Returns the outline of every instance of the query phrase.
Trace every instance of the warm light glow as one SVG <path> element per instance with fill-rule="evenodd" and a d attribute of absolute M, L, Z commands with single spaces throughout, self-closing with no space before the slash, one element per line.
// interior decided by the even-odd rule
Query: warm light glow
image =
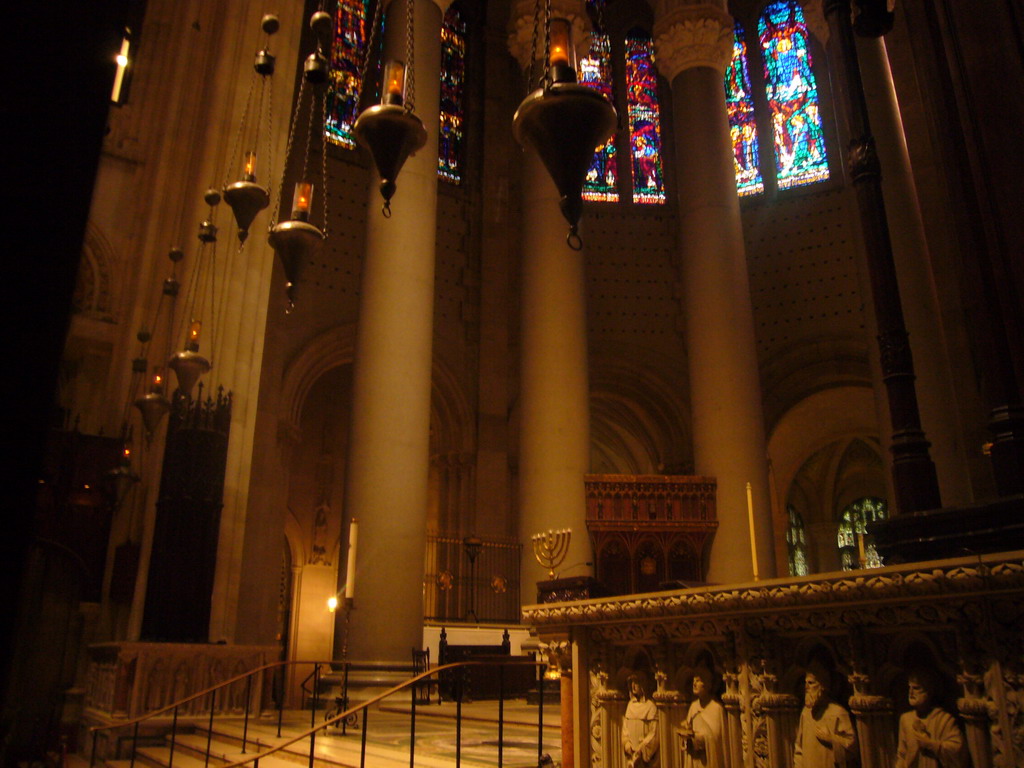
<path fill-rule="evenodd" d="M 123 455 L 125 458 L 129 458 L 131 454 L 131 450 L 128 446 L 123 449 Z"/>
<path fill-rule="evenodd" d="M 336 595 L 333 595 L 327 599 L 327 607 L 329 612 L 333 613 L 336 611 L 338 604 L 338 599 Z"/>
<path fill-rule="evenodd" d="M 163 383 L 163 379 L 162 368 L 158 366 L 154 367 L 151 390 L 153 392 L 158 392 L 162 391 Z"/>
<path fill-rule="evenodd" d="M 126 34 L 122 41 L 120 51 L 115 57 L 117 67 L 111 93 L 111 100 L 116 103 L 121 102 L 121 92 L 124 84 L 125 74 L 129 61 L 129 55 L 130 41 Z"/>
<path fill-rule="evenodd" d="M 247 180 L 251 180 L 255 177 L 256 157 L 256 152 L 252 151 L 246 151 L 244 158 L 244 175 Z"/>
<path fill-rule="evenodd" d="M 549 33 L 550 44 L 549 59 L 549 66 L 561 65 L 570 66 L 570 26 L 568 21 L 564 19 L 554 19 L 550 22 Z"/>
<path fill-rule="evenodd" d="M 386 63 L 384 72 L 385 94 L 384 103 L 397 104 L 401 104 L 404 96 L 405 76 L 405 67 L 403 62 L 396 60 L 390 60 Z"/>
<path fill-rule="evenodd" d="M 308 217 L 310 211 L 313 192 L 313 186 L 312 182 L 302 181 L 295 184 L 292 211 L 293 218 L 300 218 L 304 219 Z"/>
<path fill-rule="evenodd" d="M 196 343 L 198 342 L 202 325 L 202 322 L 197 320 L 193 320 L 190 326 L 188 340 L 192 343 Z"/>

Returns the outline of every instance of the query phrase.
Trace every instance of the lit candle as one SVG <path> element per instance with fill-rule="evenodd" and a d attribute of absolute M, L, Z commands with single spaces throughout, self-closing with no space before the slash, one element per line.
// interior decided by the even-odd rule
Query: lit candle
<path fill-rule="evenodd" d="M 405 71 L 404 63 L 397 60 L 390 60 L 385 64 L 384 81 L 385 85 L 383 103 L 401 105 L 404 99 Z"/>
<path fill-rule="evenodd" d="M 161 393 L 163 390 L 163 375 L 161 366 L 154 366 L 152 382 L 150 391 L 154 393 Z"/>
<path fill-rule="evenodd" d="M 354 588 L 356 573 L 356 551 L 358 527 L 356 519 L 352 519 L 350 524 L 345 591 L 345 596 L 346 600 L 354 600 Z"/>
<path fill-rule="evenodd" d="M 199 347 L 199 340 L 202 323 L 201 321 L 193 319 L 190 325 L 189 330 L 186 348 L 193 351 L 197 351 Z"/>
<path fill-rule="evenodd" d="M 336 595 L 333 595 L 327 599 L 327 607 L 329 612 L 333 613 L 337 610 L 338 600 Z"/>
<path fill-rule="evenodd" d="M 296 220 L 308 221 L 313 193 L 313 183 L 306 181 L 299 181 L 295 186 L 292 209 L 292 218 Z"/>
<path fill-rule="evenodd" d="M 759 580 L 758 562 L 756 546 L 754 515 L 752 500 L 752 490 L 751 483 L 747 481 L 746 486 L 750 540 L 753 572 L 753 577 L 755 581 Z"/>
<path fill-rule="evenodd" d="M 569 22 L 565 19 L 552 19 L 549 28 L 550 49 L 549 54 L 549 66 L 554 67 L 559 65 L 566 66 L 570 65 L 569 52 L 569 45 L 570 29 Z"/>
<path fill-rule="evenodd" d="M 247 151 L 244 156 L 244 178 L 248 181 L 255 181 L 256 151 Z"/>

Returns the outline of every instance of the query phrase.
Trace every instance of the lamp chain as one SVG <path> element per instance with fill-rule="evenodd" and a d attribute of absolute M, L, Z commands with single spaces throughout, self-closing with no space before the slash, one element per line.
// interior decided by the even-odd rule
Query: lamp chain
<path fill-rule="evenodd" d="M 530 57 L 526 69 L 526 94 L 528 95 L 533 89 L 533 77 L 534 69 L 537 65 L 539 41 L 539 26 L 541 22 L 541 0 L 536 0 L 535 7 L 533 30 Z"/>
<path fill-rule="evenodd" d="M 543 85 L 546 89 L 550 87 L 551 83 L 550 69 L 547 65 L 550 58 L 550 34 L 551 12 L 551 0 L 545 0 L 544 17 L 544 45 L 542 66 L 543 80 Z"/>
<path fill-rule="evenodd" d="M 232 165 L 240 155 L 241 144 L 244 130 L 247 124 L 252 103 L 255 86 L 255 80 L 251 78 L 250 81 L 241 120 L 239 121 L 238 128 L 231 146 L 231 150 L 226 159 L 224 172 L 222 188 L 226 188 L 230 182 L 231 169 Z M 257 108 L 257 127 L 258 129 L 259 111 Z"/>
<path fill-rule="evenodd" d="M 299 92 L 289 132 L 285 156 L 285 162 L 286 166 L 292 154 L 293 144 L 297 126 L 297 122 L 304 93 L 306 86 L 306 80 L 303 76 L 300 80 Z M 276 198 L 274 209 L 270 219 L 272 227 L 277 221 L 277 216 L 279 212 L 280 200 L 284 193 L 283 188 Z"/>
<path fill-rule="evenodd" d="M 415 105 L 415 90 L 414 31 L 415 0 L 407 0 L 407 24 L 406 47 L 406 79 L 405 108 L 407 112 L 414 113 Z"/>
<path fill-rule="evenodd" d="M 374 5 L 374 13 L 370 29 L 370 33 L 365 48 L 359 76 L 359 91 L 357 97 L 357 101 L 362 101 L 365 92 L 367 75 L 370 61 L 373 55 L 374 41 L 380 27 L 382 8 L 384 0 L 377 0 Z M 357 106 L 356 113 L 360 112 L 357 102 Z"/>
<path fill-rule="evenodd" d="M 321 139 L 321 180 L 322 184 L 321 188 L 322 212 L 323 216 L 322 223 L 322 231 L 325 239 L 328 233 L 328 196 L 327 180 L 326 143 L 324 139 L 324 133 L 321 129 L 320 133 Z M 327 88 L 323 88 L 320 101 L 321 107 L 321 119 L 319 125 L 326 125 L 327 94 Z"/>

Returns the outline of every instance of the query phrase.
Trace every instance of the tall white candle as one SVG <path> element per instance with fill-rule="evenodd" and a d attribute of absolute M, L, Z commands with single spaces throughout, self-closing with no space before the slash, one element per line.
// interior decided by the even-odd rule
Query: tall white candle
<path fill-rule="evenodd" d="M 346 599 L 350 600 L 354 598 L 354 590 L 356 570 L 356 553 L 358 526 L 356 519 L 352 519 L 350 523 L 347 560 L 347 565 L 345 589 L 345 595 Z"/>
<path fill-rule="evenodd" d="M 753 572 L 753 577 L 755 581 L 759 580 L 758 561 L 757 556 L 755 530 L 754 516 L 752 500 L 752 490 L 751 483 L 747 481 L 746 486 L 750 540 Z"/>

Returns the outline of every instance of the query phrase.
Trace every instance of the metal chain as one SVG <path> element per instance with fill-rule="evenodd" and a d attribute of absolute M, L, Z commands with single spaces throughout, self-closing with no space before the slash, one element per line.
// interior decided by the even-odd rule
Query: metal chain
<path fill-rule="evenodd" d="M 244 129 L 248 120 L 255 88 L 255 79 L 250 79 L 249 86 L 243 111 L 241 120 L 232 145 L 231 152 L 226 159 L 223 177 L 224 181 L 222 189 L 227 187 L 230 182 L 231 167 L 240 155 L 242 141 Z M 257 112 L 257 131 L 259 120 Z M 254 78 L 259 76 L 254 73 Z"/>
<path fill-rule="evenodd" d="M 551 0 L 545 0 L 544 19 L 543 18 L 544 32 L 544 44 L 543 59 L 541 63 L 542 79 L 543 86 L 547 89 L 551 85 L 549 69 L 547 65 L 550 57 L 550 33 L 551 11 Z"/>
<path fill-rule="evenodd" d="M 285 158 L 285 166 L 286 168 L 292 153 L 294 139 L 297 126 L 297 121 L 301 106 L 306 85 L 306 81 L 303 76 L 300 80 L 300 85 L 298 97 L 296 101 L 296 107 L 292 117 L 292 120 L 288 136 Z M 281 198 L 285 193 L 283 186 L 277 197 L 271 219 L 271 226 L 273 226 L 276 222 L 279 211 Z"/>
<path fill-rule="evenodd" d="M 326 141 L 324 137 L 324 132 L 320 130 L 321 142 L 321 156 L 322 190 L 321 189 L 323 219 L 322 220 L 322 232 L 325 239 L 328 233 L 328 199 L 327 176 L 327 162 L 326 158 L 327 154 Z M 320 125 L 324 125 L 326 121 L 327 95 L 328 88 L 323 88 L 320 101 L 321 105 L 321 120 Z"/>
<path fill-rule="evenodd" d="M 529 61 L 526 66 L 526 94 L 528 95 L 533 89 L 533 76 L 537 61 L 538 56 L 541 16 L 541 0 L 536 0 L 533 21 L 533 28 L 531 49 Z"/>
<path fill-rule="evenodd" d="M 406 83 L 405 108 L 407 112 L 414 112 L 415 104 L 415 91 L 414 30 L 415 0 L 407 0 L 407 25 L 406 48 Z"/>
<path fill-rule="evenodd" d="M 362 100 L 365 94 L 366 86 L 366 82 L 369 66 L 369 62 L 373 55 L 374 41 L 379 29 L 382 11 L 382 7 L 384 0 L 376 0 L 375 5 L 373 18 L 371 24 L 369 37 L 366 42 L 363 59 L 360 70 L 359 79 L 359 91 L 357 95 L 357 107 L 356 112 L 359 112 L 358 105 Z"/>
<path fill-rule="evenodd" d="M 308 116 L 301 179 L 299 180 L 304 181 L 308 179 L 309 154 L 312 142 L 312 136 L 317 100 L 315 94 L 311 94 Z M 297 105 L 297 109 L 301 109 L 301 102 Z"/>

